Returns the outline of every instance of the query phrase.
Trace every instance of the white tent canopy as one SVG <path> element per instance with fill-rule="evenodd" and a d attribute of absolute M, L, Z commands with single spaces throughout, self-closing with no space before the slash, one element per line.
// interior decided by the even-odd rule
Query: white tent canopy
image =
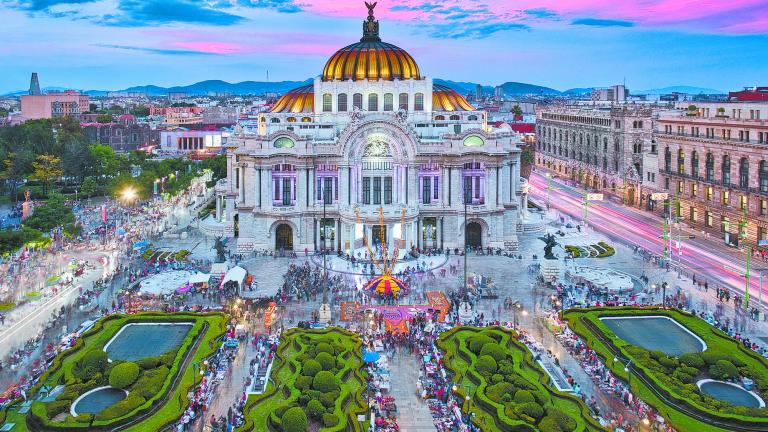
<path fill-rule="evenodd" d="M 221 284 L 226 284 L 227 282 L 232 281 L 237 282 L 239 290 L 241 291 L 246 278 L 247 272 L 243 267 L 235 266 L 227 272 Z"/>
<path fill-rule="evenodd" d="M 172 271 L 156 274 L 140 282 L 140 292 L 157 295 L 170 294 L 174 292 L 178 288 L 186 285 L 190 277 L 190 272 L 183 270 L 175 270 L 177 271 Z"/>
<path fill-rule="evenodd" d="M 194 273 L 196 274 L 192 274 L 189 278 L 189 283 L 192 284 L 204 283 L 208 283 L 210 279 L 210 274 L 200 273 Z"/>
<path fill-rule="evenodd" d="M 212 264 L 210 274 L 216 276 L 220 275 L 224 275 L 228 270 L 228 265 L 225 261 L 224 263 L 216 263 Z"/>

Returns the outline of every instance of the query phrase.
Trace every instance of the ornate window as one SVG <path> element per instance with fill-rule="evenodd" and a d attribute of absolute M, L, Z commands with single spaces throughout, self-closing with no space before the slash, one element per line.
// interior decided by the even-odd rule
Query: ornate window
<path fill-rule="evenodd" d="M 347 110 L 347 95 L 346 93 L 342 93 L 337 95 L 337 110 L 340 112 L 346 112 Z"/>
<path fill-rule="evenodd" d="M 378 94 L 374 93 L 370 93 L 368 97 L 368 111 L 378 111 Z"/>
<path fill-rule="evenodd" d="M 699 174 L 699 166 L 698 168 L 699 162 L 698 153 L 695 151 L 692 152 L 691 161 L 691 174 L 694 178 L 698 178 Z"/>
<path fill-rule="evenodd" d="M 740 159 L 739 170 L 739 186 L 742 188 L 747 188 L 749 181 L 749 163 L 748 158 L 744 157 Z"/>
<path fill-rule="evenodd" d="M 362 109 L 363 99 L 363 95 L 359 93 L 355 93 L 353 96 L 353 107 L 360 109 Z"/>
<path fill-rule="evenodd" d="M 323 94 L 323 100 L 322 98 L 323 108 L 323 112 L 331 112 L 332 110 L 332 95 L 329 93 L 325 93 L 327 94 Z"/>
<path fill-rule="evenodd" d="M 415 95 L 414 108 L 415 111 L 423 111 L 424 109 L 424 94 L 422 93 L 416 93 Z"/>
<path fill-rule="evenodd" d="M 470 121 L 477 121 L 478 119 L 479 118 L 475 115 L 470 115 L 467 120 Z"/>
<path fill-rule="evenodd" d="M 450 120 L 460 120 L 460 116 L 456 115 L 451 115 L 450 118 Z"/>
<path fill-rule="evenodd" d="M 705 173 L 707 182 L 708 181 L 714 181 L 714 156 L 712 153 L 708 153 L 706 156 L 705 167 L 706 171 Z"/>
<path fill-rule="evenodd" d="M 476 135 L 472 135 L 465 138 L 463 144 L 468 147 L 480 147 L 484 145 L 484 140 L 479 136 Z"/>
<path fill-rule="evenodd" d="M 434 120 L 437 121 L 444 121 L 445 119 L 445 117 L 441 115 L 437 115 L 439 116 L 435 116 Z"/>
<path fill-rule="evenodd" d="M 678 173 L 681 174 L 685 174 L 685 155 L 683 150 L 679 149 L 677 157 L 678 169 Z"/>
<path fill-rule="evenodd" d="M 391 93 L 385 93 L 384 96 L 384 102 L 383 111 L 393 111 L 393 94 Z"/>
<path fill-rule="evenodd" d="M 291 138 L 287 137 L 280 137 L 275 140 L 274 144 L 273 144 L 275 148 L 291 148 L 295 147 L 295 143 Z"/>
<path fill-rule="evenodd" d="M 731 181 L 731 176 L 730 155 L 724 155 L 722 159 L 721 169 L 722 171 L 722 182 L 724 186 L 728 186 Z"/>
<path fill-rule="evenodd" d="M 409 97 L 407 93 L 400 93 L 399 96 L 399 109 L 409 110 L 408 109 Z"/>

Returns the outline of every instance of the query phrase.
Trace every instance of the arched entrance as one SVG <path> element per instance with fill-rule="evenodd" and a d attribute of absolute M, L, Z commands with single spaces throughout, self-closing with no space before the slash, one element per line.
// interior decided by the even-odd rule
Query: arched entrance
<path fill-rule="evenodd" d="M 374 225 L 371 227 L 372 235 L 372 243 L 377 246 L 387 243 L 387 237 L 386 226 L 378 225 Z"/>
<path fill-rule="evenodd" d="M 482 247 L 482 228 L 480 224 L 476 222 L 470 222 L 466 227 L 466 243 L 468 247 L 475 248 Z"/>
<path fill-rule="evenodd" d="M 293 250 L 293 234 L 292 227 L 287 224 L 281 224 L 277 226 L 275 233 L 276 241 L 275 250 Z"/>

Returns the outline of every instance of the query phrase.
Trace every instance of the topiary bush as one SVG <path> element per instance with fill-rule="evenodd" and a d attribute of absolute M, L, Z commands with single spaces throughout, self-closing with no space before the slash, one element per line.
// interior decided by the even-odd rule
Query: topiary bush
<path fill-rule="evenodd" d="M 331 373 L 327 371 L 319 371 L 315 376 L 312 383 L 312 388 L 322 393 L 331 392 L 338 388 L 338 384 L 335 376 Z"/>
<path fill-rule="evenodd" d="M 514 399 L 515 403 L 520 404 L 535 402 L 535 398 L 531 392 L 527 390 L 517 390 L 514 395 Z"/>
<path fill-rule="evenodd" d="M 96 420 L 108 420 L 124 416 L 145 403 L 147 401 L 143 397 L 137 394 L 131 393 L 126 398 L 107 408 L 96 415 Z"/>
<path fill-rule="evenodd" d="M 468 339 L 468 344 L 469 348 L 472 352 L 476 354 L 480 354 L 483 346 L 488 343 L 497 343 L 494 339 L 484 334 L 479 334 L 472 337 Z"/>
<path fill-rule="evenodd" d="M 328 343 L 324 342 L 321 342 L 316 345 L 315 351 L 318 353 L 324 352 L 332 355 L 334 354 L 334 350 L 332 346 Z"/>
<path fill-rule="evenodd" d="M 322 366 L 317 360 L 311 359 L 306 361 L 302 367 L 302 374 L 309 377 L 313 377 L 324 368 Z"/>
<path fill-rule="evenodd" d="M 335 358 L 330 354 L 324 352 L 320 352 L 315 358 L 315 359 L 321 366 L 324 371 L 329 371 L 335 368 L 336 362 Z"/>
<path fill-rule="evenodd" d="M 159 357 L 147 357 L 137 360 L 136 362 L 142 370 L 147 370 L 157 368 L 161 362 Z"/>
<path fill-rule="evenodd" d="M 315 419 L 320 419 L 325 412 L 325 408 L 320 401 L 316 399 L 311 399 L 307 405 L 307 412 L 309 416 Z"/>
<path fill-rule="evenodd" d="M 482 375 L 486 376 L 490 376 L 496 372 L 497 368 L 497 364 L 494 358 L 489 355 L 479 356 L 475 365 L 476 370 Z"/>
<path fill-rule="evenodd" d="M 327 428 L 331 428 L 335 426 L 339 423 L 339 419 L 337 415 L 329 413 L 326 413 L 322 415 L 322 419 L 323 425 Z"/>
<path fill-rule="evenodd" d="M 46 413 L 49 419 L 51 419 L 62 413 L 68 412 L 71 404 L 69 400 L 57 400 L 45 404 Z"/>
<path fill-rule="evenodd" d="M 319 401 L 327 408 L 333 407 L 335 404 L 336 399 L 338 399 L 339 395 L 339 393 L 335 391 L 331 392 L 322 393 L 320 397 L 319 396 Z"/>
<path fill-rule="evenodd" d="M 87 381 L 95 377 L 99 373 L 103 374 L 108 366 L 107 354 L 103 351 L 98 349 L 94 349 L 86 353 L 82 358 L 79 363 L 72 371 L 74 376 L 84 381 Z"/>
<path fill-rule="evenodd" d="M 169 373 L 168 367 L 162 364 L 161 366 L 144 372 L 134 385 L 131 392 L 140 395 L 146 399 L 150 399 L 159 393 Z"/>
<path fill-rule="evenodd" d="M 309 376 L 298 376 L 294 385 L 297 389 L 298 389 L 302 391 L 312 388 L 313 378 Z"/>
<path fill-rule="evenodd" d="M 497 343 L 487 343 L 482 346 L 480 353 L 480 356 L 489 355 L 494 358 L 497 362 L 504 360 L 506 358 L 506 354 L 503 348 Z"/>
<path fill-rule="evenodd" d="M 709 367 L 709 373 L 712 377 L 723 380 L 727 380 L 732 378 L 736 378 L 739 374 L 738 370 L 735 365 L 731 362 L 727 360 L 719 360 L 713 365 Z"/>
<path fill-rule="evenodd" d="M 697 353 L 685 353 L 678 356 L 679 361 L 687 366 L 701 370 L 705 365 L 705 363 L 701 356 Z"/>
<path fill-rule="evenodd" d="M 283 432 L 306 432 L 308 427 L 308 420 L 304 410 L 298 407 L 291 407 L 282 414 L 281 418 L 282 428 Z"/>
<path fill-rule="evenodd" d="M 140 372 L 140 368 L 136 363 L 130 362 L 124 362 L 113 367 L 109 375 L 109 382 L 110 386 L 120 389 L 126 389 L 136 381 Z"/>
<path fill-rule="evenodd" d="M 527 402 L 517 406 L 515 409 L 517 413 L 525 415 L 532 418 L 536 421 L 540 420 L 544 415 L 544 409 L 540 405 L 535 402 Z"/>

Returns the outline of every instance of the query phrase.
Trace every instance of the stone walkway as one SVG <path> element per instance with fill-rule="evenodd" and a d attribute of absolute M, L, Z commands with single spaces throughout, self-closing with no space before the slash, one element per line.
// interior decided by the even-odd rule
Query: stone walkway
<path fill-rule="evenodd" d="M 398 408 L 398 424 L 401 432 L 434 432 L 435 428 L 431 413 L 426 403 L 417 394 L 416 384 L 418 379 L 419 365 L 416 357 L 402 351 L 390 361 L 391 371 L 391 395 L 395 398 L 395 402 Z"/>

